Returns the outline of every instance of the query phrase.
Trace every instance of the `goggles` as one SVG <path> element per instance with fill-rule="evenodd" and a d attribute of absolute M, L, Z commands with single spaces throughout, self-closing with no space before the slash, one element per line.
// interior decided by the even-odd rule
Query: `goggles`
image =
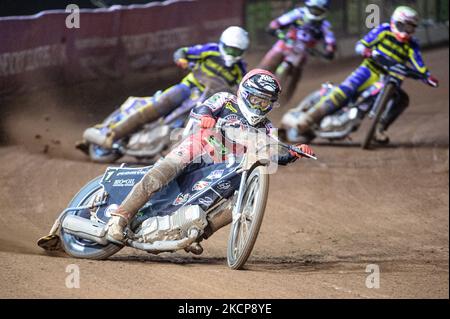
<path fill-rule="evenodd" d="M 223 45 L 223 51 L 228 55 L 235 57 L 239 57 L 243 55 L 244 54 L 244 50 L 234 47 Z"/>
<path fill-rule="evenodd" d="M 257 109 L 263 111 L 263 112 L 267 111 L 271 109 L 273 105 L 272 101 L 260 97 L 255 95 L 249 94 L 247 98 L 250 104 L 253 109 Z"/>
<path fill-rule="evenodd" d="M 326 13 L 326 10 L 322 8 L 315 6 L 309 6 L 308 9 L 311 14 L 315 16 L 320 16 Z"/>
<path fill-rule="evenodd" d="M 417 26 L 413 24 L 400 22 L 396 22 L 395 25 L 398 31 L 403 33 L 412 34 L 415 32 Z"/>

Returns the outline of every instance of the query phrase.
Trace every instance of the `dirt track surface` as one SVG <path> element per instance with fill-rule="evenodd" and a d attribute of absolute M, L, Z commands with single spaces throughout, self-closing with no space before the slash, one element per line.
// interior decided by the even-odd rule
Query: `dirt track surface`
<path fill-rule="evenodd" d="M 392 146 L 371 151 L 359 150 L 360 135 L 355 133 L 353 141 L 334 145 L 320 144 L 314 147 L 321 161 L 313 162 L 304 160 L 283 169 L 271 178 L 270 195 L 264 223 L 246 271 L 230 271 L 226 265 L 227 226 L 204 243 L 205 253 L 198 257 L 182 253 L 153 256 L 128 248 L 106 261 L 92 261 L 72 259 L 64 255 L 48 256 L 35 244 L 37 239 L 47 233 L 55 218 L 73 196 L 87 181 L 103 172 L 106 166 L 90 163 L 72 149 L 72 144 L 94 117 L 83 112 L 82 104 L 89 102 L 89 96 L 82 96 L 78 99 L 65 99 L 64 94 L 55 97 L 48 91 L 37 92 L 34 97 L 13 102 L 24 105 L 23 111 L 11 116 L 6 124 L 8 138 L 15 144 L 0 146 L 0 297 L 81 298 L 336 298 L 449 298 L 448 248 L 449 223 L 448 174 L 449 163 L 448 134 L 449 125 L 448 64 L 449 53 L 447 48 L 426 52 L 425 57 L 430 67 L 442 81 L 440 89 L 433 90 L 420 83 L 408 81 L 406 88 L 411 96 L 412 106 L 391 130 Z M 295 98 L 301 98 L 327 80 L 341 81 L 357 64 L 357 60 L 319 69 L 308 68 Z M 66 289 L 66 268 L 70 263 L 80 266 L 80 289 Z M 380 266 L 380 289 L 366 288 L 366 267 L 369 263 Z M 72 107 L 71 111 L 56 107 L 61 103 Z M 279 112 L 274 114 L 275 123 L 280 117 Z M 111 105 L 111 101 L 102 99 L 102 103 Z"/>

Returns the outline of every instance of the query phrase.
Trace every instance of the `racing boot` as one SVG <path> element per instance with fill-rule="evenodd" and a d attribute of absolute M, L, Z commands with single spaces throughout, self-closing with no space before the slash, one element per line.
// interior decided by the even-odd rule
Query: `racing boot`
<path fill-rule="evenodd" d="M 123 244 L 125 237 L 125 231 L 126 227 L 139 210 L 145 205 L 152 195 L 166 185 L 180 173 L 185 166 L 185 165 L 181 160 L 174 158 L 167 157 L 157 162 L 153 168 L 147 172 L 140 182 L 135 185 L 132 190 L 115 212 L 111 213 L 111 217 L 107 224 L 107 229 L 106 238 L 110 241 L 119 244 Z"/>
<path fill-rule="evenodd" d="M 390 141 L 389 137 L 386 133 L 385 125 L 381 124 L 383 123 L 378 123 L 373 138 L 376 143 L 384 145 L 388 144 Z"/>
<path fill-rule="evenodd" d="M 77 141 L 75 144 L 75 148 L 79 150 L 85 154 L 85 155 L 89 155 L 89 143 L 85 140 L 81 140 L 83 141 Z"/>
<path fill-rule="evenodd" d="M 308 111 L 301 114 L 297 124 L 297 130 L 300 135 L 306 134 L 310 131 L 313 124 L 319 124 L 322 119 L 327 115 L 331 114 L 345 105 L 347 101 L 347 98 L 344 92 L 340 89 L 336 88 L 329 95 L 324 97 L 315 105 L 308 110 Z"/>
<path fill-rule="evenodd" d="M 203 252 L 203 247 L 198 242 L 194 242 L 189 246 L 184 249 L 185 251 L 189 253 L 190 252 L 196 255 L 201 255 Z"/>
<path fill-rule="evenodd" d="M 129 223 L 131 214 L 124 211 L 120 206 L 115 212 L 111 213 L 111 217 L 107 224 L 108 229 L 106 235 L 107 240 L 114 243 L 123 245 L 123 242 L 125 238 L 125 228 Z"/>
<path fill-rule="evenodd" d="M 184 85 L 176 85 L 167 90 L 154 102 L 148 104 L 140 108 L 134 113 L 119 122 L 115 123 L 109 127 L 109 131 L 105 133 L 97 128 L 89 128 L 83 133 L 83 138 L 87 141 L 105 148 L 111 148 L 114 141 L 115 141 L 139 130 L 142 125 L 153 122 L 168 114 L 178 107 L 188 95 L 189 88 Z"/>
<path fill-rule="evenodd" d="M 141 127 L 143 124 L 155 121 L 160 117 L 160 115 L 155 107 L 157 103 L 151 103 L 142 107 L 132 114 L 119 122 L 113 124 L 109 127 L 107 132 L 102 132 L 101 128 L 93 127 L 86 129 L 83 134 L 83 139 L 89 143 L 92 143 L 100 146 L 104 148 L 110 149 L 114 141 L 119 139 L 132 133 Z M 82 143 L 79 143 L 75 146 L 80 150 Z"/>

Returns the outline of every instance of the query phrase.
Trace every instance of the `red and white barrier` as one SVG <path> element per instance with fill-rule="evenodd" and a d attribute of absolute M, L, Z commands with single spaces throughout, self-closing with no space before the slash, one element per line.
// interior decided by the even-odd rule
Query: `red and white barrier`
<path fill-rule="evenodd" d="M 80 28 L 66 28 L 66 19 L 69 14 L 62 10 L 47 11 L 31 16 L 5 17 L 0 19 L 0 94 L 29 86 L 41 81 L 48 82 L 69 83 L 98 78 L 118 78 L 130 72 L 144 72 L 172 65 L 172 53 L 179 47 L 218 40 L 221 32 L 229 25 L 243 25 L 243 0 L 174 0 L 143 5 L 115 6 L 105 9 L 80 9 Z"/>

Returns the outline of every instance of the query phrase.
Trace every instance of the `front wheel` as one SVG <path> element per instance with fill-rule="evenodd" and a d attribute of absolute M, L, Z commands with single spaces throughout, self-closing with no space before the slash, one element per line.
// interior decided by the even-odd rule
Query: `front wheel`
<path fill-rule="evenodd" d="M 377 109 L 375 115 L 372 119 L 369 129 L 363 141 L 362 145 L 362 149 L 366 150 L 369 149 L 377 126 L 380 120 L 382 115 L 384 112 L 389 101 L 390 100 L 395 89 L 395 85 L 391 83 L 388 83 L 383 92 L 381 97 L 374 102 L 378 105 L 374 105 Z"/>
<path fill-rule="evenodd" d="M 243 197 L 241 209 L 241 214 L 240 218 L 232 223 L 228 242 L 227 255 L 228 266 L 233 269 L 242 269 L 251 253 L 257 238 L 263 219 L 267 201 L 269 186 L 269 175 L 265 166 L 257 166 L 250 174 L 246 182 L 245 193 Z"/>

